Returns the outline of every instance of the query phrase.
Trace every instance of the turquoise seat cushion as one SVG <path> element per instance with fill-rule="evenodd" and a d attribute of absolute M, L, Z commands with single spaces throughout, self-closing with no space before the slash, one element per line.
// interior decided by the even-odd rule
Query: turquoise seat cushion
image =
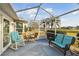
<path fill-rule="evenodd" d="M 64 35 L 65 34 L 57 34 L 57 37 L 56 35 L 55 41 L 56 43 L 60 43 L 61 45 Z"/>
<path fill-rule="evenodd" d="M 73 43 L 72 42 L 73 37 L 71 36 L 67 36 L 67 34 L 64 38 L 63 42 L 61 43 L 64 45 Z"/>
<path fill-rule="evenodd" d="M 52 41 L 53 43 L 62 48 L 66 48 L 64 47 L 66 46 L 61 43 L 58 43 L 54 41 Z"/>
<path fill-rule="evenodd" d="M 16 37 L 17 35 L 17 40 L 20 40 L 21 37 L 20 37 L 18 32 L 15 32 Z"/>
<path fill-rule="evenodd" d="M 12 42 L 19 42 L 20 41 L 20 37 L 18 33 L 19 32 L 12 32 L 11 34 L 11 38 Z"/>
<path fill-rule="evenodd" d="M 55 44 L 62 48 L 65 48 L 65 45 L 58 43 Z"/>
<path fill-rule="evenodd" d="M 11 41 L 14 42 L 15 42 L 15 38 L 16 40 L 17 38 L 15 34 L 15 32 L 11 32 Z"/>

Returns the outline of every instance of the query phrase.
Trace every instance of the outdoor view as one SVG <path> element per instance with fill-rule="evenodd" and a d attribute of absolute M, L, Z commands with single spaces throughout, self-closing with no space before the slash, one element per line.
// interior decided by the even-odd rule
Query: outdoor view
<path fill-rule="evenodd" d="M 1 20 L 0 25 L 0 55 L 3 56 L 79 56 L 79 4 L 77 3 L 0 3 L 0 22 Z"/>

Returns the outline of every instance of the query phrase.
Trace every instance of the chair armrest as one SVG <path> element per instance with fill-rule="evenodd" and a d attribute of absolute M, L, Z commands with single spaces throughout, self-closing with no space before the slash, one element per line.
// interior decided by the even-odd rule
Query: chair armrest
<path fill-rule="evenodd" d="M 55 38 L 53 37 L 49 37 L 48 41 L 49 40 L 50 41 L 54 41 Z"/>
<path fill-rule="evenodd" d="M 71 43 L 71 45 L 75 43 L 76 38 L 74 36 Z"/>
<path fill-rule="evenodd" d="M 66 44 L 65 47 L 66 50 L 69 50 L 71 44 Z"/>

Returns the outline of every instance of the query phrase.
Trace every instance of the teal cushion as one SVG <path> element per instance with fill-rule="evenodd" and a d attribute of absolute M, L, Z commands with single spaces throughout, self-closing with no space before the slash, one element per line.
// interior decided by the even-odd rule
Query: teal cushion
<path fill-rule="evenodd" d="M 65 34 L 57 34 L 57 35 L 55 39 L 56 44 L 57 43 L 61 43 L 63 39 L 64 35 Z"/>
<path fill-rule="evenodd" d="M 12 32 L 11 34 L 11 38 L 12 42 L 19 42 L 20 40 L 20 38 L 18 32 Z"/>
<path fill-rule="evenodd" d="M 67 34 L 64 38 L 62 45 L 63 43 L 63 45 L 70 44 L 71 44 L 73 37 L 71 36 L 67 36 Z"/>
<path fill-rule="evenodd" d="M 65 45 L 57 43 L 56 43 L 59 47 L 64 48 L 65 48 Z"/>
<path fill-rule="evenodd" d="M 11 32 L 11 41 L 14 42 L 15 42 L 15 38 L 16 40 L 17 38 L 15 34 L 15 32 Z"/>
<path fill-rule="evenodd" d="M 62 48 L 66 48 L 64 47 L 66 46 L 61 43 L 58 43 L 54 41 L 52 41 L 53 43 Z"/>

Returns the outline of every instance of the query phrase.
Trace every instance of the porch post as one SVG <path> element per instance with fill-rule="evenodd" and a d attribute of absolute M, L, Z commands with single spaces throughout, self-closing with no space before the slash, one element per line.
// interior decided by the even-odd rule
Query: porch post
<path fill-rule="evenodd" d="M 57 31 L 56 24 L 56 17 L 55 20 L 55 24 L 54 22 L 55 26 L 55 36 Z"/>
<path fill-rule="evenodd" d="M 38 31 L 39 29 L 38 36 L 37 38 L 40 38 L 40 19 L 39 22 L 39 27 Z"/>
<path fill-rule="evenodd" d="M 45 23 L 45 33 L 46 31 L 46 21 Z"/>

